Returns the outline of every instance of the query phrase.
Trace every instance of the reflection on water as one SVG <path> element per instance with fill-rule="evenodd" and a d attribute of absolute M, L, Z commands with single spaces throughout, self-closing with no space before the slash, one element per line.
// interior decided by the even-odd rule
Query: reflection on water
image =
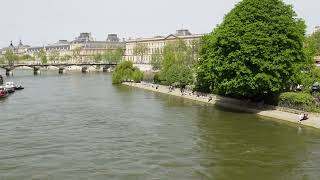
<path fill-rule="evenodd" d="M 61 75 L 54 71 L 45 71 L 39 76 L 33 76 L 31 71 L 15 71 L 14 76 L 5 80 L 13 81 L 26 87 L 23 91 L 17 92 L 6 99 L 0 99 L 0 179 L 183 179 L 269 179 L 318 179 L 320 175 L 318 171 L 320 164 L 319 142 L 320 132 L 316 130 L 256 116 L 251 114 L 231 112 L 223 109 L 175 97 L 123 86 L 112 86 L 111 81 L 111 74 L 93 73 L 85 74 L 77 73 Z"/>

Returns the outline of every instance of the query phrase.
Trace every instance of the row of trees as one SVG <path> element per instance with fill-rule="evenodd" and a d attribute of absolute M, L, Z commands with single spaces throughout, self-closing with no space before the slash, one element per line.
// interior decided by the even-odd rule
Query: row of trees
<path fill-rule="evenodd" d="M 198 53 L 200 43 L 196 40 L 192 41 L 189 45 L 184 41 L 180 39 L 167 43 L 162 52 L 158 51 L 153 52 L 151 59 L 151 63 L 154 70 L 159 71 L 154 77 L 163 84 L 168 85 L 173 85 L 183 87 L 194 82 L 195 76 L 195 65 L 197 64 L 199 56 Z M 133 81 L 137 82 L 141 81 L 143 77 L 143 73 L 136 68 L 133 68 L 132 62 L 126 61 L 117 66 L 113 74 L 113 83 L 116 84 L 126 81 Z M 146 46 L 142 43 L 138 43 L 134 49 L 134 53 L 140 55 L 140 60 L 142 60 L 144 55 L 148 50 Z"/>
<path fill-rule="evenodd" d="M 33 58 L 32 56 L 28 55 L 18 55 L 14 53 L 11 51 L 6 51 L 6 52 L 0 59 L 0 63 L 3 64 L 7 63 L 9 64 L 13 64 L 17 62 L 22 61 L 32 60 Z"/>
<path fill-rule="evenodd" d="M 110 51 L 105 51 L 105 52 L 101 54 L 97 54 L 93 56 L 93 58 L 95 62 L 99 62 L 103 61 L 104 62 L 118 62 L 122 61 L 124 53 L 124 49 L 120 48 L 118 48 L 118 49 Z"/>

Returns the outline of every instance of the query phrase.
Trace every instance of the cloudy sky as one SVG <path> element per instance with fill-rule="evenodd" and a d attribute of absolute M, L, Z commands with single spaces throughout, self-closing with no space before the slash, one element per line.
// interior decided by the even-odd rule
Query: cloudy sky
<path fill-rule="evenodd" d="M 22 38 L 24 44 L 37 45 L 41 45 L 49 43 L 53 43 L 60 39 L 72 40 L 81 32 L 91 32 L 97 40 L 105 40 L 108 33 L 117 33 L 121 38 L 136 37 L 145 37 L 159 35 L 164 35 L 175 32 L 176 29 L 182 28 L 187 28 L 194 33 L 206 33 L 211 31 L 215 25 L 220 23 L 225 15 L 240 0 L 0 0 L 1 4 L 0 17 L 0 47 L 6 47 L 12 39 L 15 44 Z M 298 15 L 306 20 L 309 34 L 313 30 L 316 25 L 320 25 L 320 0 L 284 0 L 288 3 L 293 5 Z"/>

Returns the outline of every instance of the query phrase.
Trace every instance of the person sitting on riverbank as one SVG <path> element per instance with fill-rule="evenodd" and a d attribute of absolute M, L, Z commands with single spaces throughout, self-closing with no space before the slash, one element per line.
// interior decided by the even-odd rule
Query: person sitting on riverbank
<path fill-rule="evenodd" d="M 299 115 L 299 121 L 301 122 L 302 121 L 310 119 L 309 118 L 307 113 L 301 113 L 303 114 Z"/>

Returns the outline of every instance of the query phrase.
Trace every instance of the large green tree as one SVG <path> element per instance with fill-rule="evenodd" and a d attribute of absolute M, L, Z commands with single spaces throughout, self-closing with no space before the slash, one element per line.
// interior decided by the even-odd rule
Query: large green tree
<path fill-rule="evenodd" d="M 166 44 L 163 51 L 161 62 L 161 66 L 160 77 L 166 84 L 171 85 L 177 85 L 181 87 L 182 87 L 191 83 L 192 83 L 193 79 L 193 70 L 195 62 L 195 60 L 192 52 L 193 52 L 191 47 L 186 44 L 184 40 L 179 39 L 176 41 L 174 41 Z"/>
<path fill-rule="evenodd" d="M 223 22 L 215 28 L 213 32 L 205 36 L 203 39 L 201 50 L 201 58 L 199 64 L 197 78 L 197 87 L 202 90 L 207 91 L 211 91 L 215 90 L 221 94 L 242 97 L 250 97 L 261 98 L 276 94 L 289 87 L 292 80 L 292 76 L 299 70 L 298 65 L 304 63 L 306 60 L 303 48 L 303 43 L 305 31 L 305 22 L 297 18 L 296 14 L 293 10 L 292 6 L 286 4 L 281 0 L 243 0 L 232 10 L 226 15 Z"/>

